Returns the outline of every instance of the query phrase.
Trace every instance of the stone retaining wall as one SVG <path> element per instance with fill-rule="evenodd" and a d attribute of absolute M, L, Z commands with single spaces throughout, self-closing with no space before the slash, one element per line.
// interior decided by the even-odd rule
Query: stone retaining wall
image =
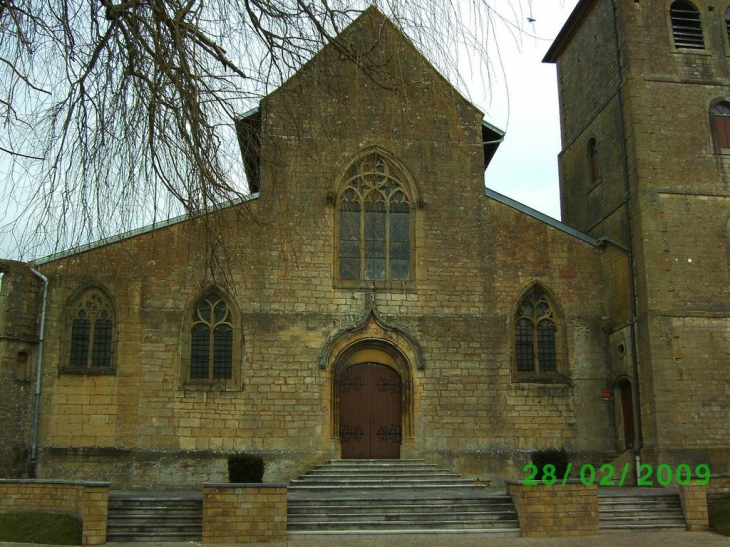
<path fill-rule="evenodd" d="M 682 507 L 685 520 L 688 531 L 705 531 L 709 530 L 708 510 L 707 503 L 708 486 L 697 484 L 696 481 L 692 481 L 687 485 L 679 485 L 679 490 Z"/>
<path fill-rule="evenodd" d="M 204 544 L 264 542 L 275 541 L 287 541 L 287 488 L 285 484 L 203 484 L 203 533 L 202 540 Z"/>
<path fill-rule="evenodd" d="M 520 481 L 506 481 L 507 493 L 512 496 L 517 513 L 523 537 L 550 537 L 595 535 L 599 530 L 598 491 L 596 485 L 587 486 L 577 481 L 569 481 L 565 486 L 559 483 L 551 486 L 542 484 L 534 485 L 526 485 Z"/>

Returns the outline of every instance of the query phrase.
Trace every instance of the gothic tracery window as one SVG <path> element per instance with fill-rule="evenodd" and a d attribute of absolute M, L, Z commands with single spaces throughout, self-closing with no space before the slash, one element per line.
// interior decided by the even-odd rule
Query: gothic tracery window
<path fill-rule="evenodd" d="M 114 313 L 109 299 L 100 289 L 91 289 L 84 292 L 72 307 L 72 316 L 70 328 L 70 351 L 68 361 L 64 367 L 63 372 L 89 374 L 108 374 L 114 372 L 113 361 Z"/>
<path fill-rule="evenodd" d="M 536 285 L 523 297 L 518 306 L 514 325 L 515 333 L 515 371 L 517 376 L 544 376 L 555 375 L 560 372 L 558 335 L 559 321 L 555 307 L 545 290 Z"/>
<path fill-rule="evenodd" d="M 192 324 L 190 331 L 190 354 L 188 378 L 191 382 L 208 381 L 218 381 L 231 380 L 233 376 L 234 348 L 234 325 L 230 308 L 224 300 L 215 292 L 210 292 L 200 301 L 193 311 Z"/>
<path fill-rule="evenodd" d="M 405 281 L 411 279 L 411 252 L 410 199 L 396 170 L 379 154 L 371 154 L 355 163 L 347 172 L 347 184 L 339 199 L 339 280 Z"/>

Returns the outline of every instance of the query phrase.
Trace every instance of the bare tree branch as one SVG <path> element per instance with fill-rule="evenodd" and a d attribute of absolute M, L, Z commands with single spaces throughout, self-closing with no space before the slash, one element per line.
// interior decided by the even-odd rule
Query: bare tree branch
<path fill-rule="evenodd" d="M 366 0 L 97 0 L 0 0 L 0 149 L 9 160 L 0 159 L 6 189 L 0 200 L 23 203 L 16 216 L 20 220 L 0 226 L 0 233 L 18 229 L 19 224 L 35 227 L 35 236 L 65 247 L 133 227 L 141 219 L 152 223 L 172 214 L 199 215 L 221 204 L 238 200 L 247 193 L 233 122 L 236 116 L 250 109 L 265 94 L 282 83 L 329 42 L 354 63 L 363 63 L 368 54 L 338 40 L 338 33 L 371 3 Z M 518 25 L 521 0 L 375 0 L 376 5 L 396 22 L 445 72 L 458 75 L 454 48 L 466 44 L 484 61 L 492 24 Z M 381 67 L 361 65 L 365 73 L 375 79 Z M 494 5 L 509 7 L 504 16 Z M 29 231 L 19 238 L 33 239 Z"/>

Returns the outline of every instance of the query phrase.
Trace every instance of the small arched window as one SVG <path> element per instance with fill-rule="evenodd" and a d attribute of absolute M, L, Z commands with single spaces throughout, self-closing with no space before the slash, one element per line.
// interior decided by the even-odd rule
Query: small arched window
<path fill-rule="evenodd" d="M 600 174 L 598 152 L 596 140 L 593 137 L 589 140 L 587 152 L 589 165 L 590 177 L 590 183 L 594 184 L 598 182 L 600 178 Z"/>
<path fill-rule="evenodd" d="M 517 307 L 514 325 L 515 343 L 515 374 L 518 379 L 528 379 L 538 377 L 557 377 L 561 371 L 560 346 L 560 323 L 556 307 L 547 293 L 541 286 L 535 284 L 524 296 Z"/>
<path fill-rule="evenodd" d="M 224 300 L 216 292 L 212 291 L 198 302 L 193 312 L 191 331 L 189 378 L 191 382 L 202 381 L 223 381 L 233 379 L 234 345 L 234 325 L 230 308 Z"/>
<path fill-rule="evenodd" d="M 712 112 L 712 116 L 716 142 L 717 147 L 721 150 L 730 152 L 730 103 L 726 102 L 720 102 L 713 107 Z"/>
<path fill-rule="evenodd" d="M 730 7 L 728 7 L 725 12 L 725 27 L 726 35 L 728 39 L 728 43 L 730 43 Z"/>
<path fill-rule="evenodd" d="M 411 279 L 412 260 L 411 253 L 411 199 L 397 170 L 379 154 L 373 153 L 356 162 L 347 172 L 347 183 L 339 199 L 339 250 L 338 259 L 340 280 L 405 281 Z"/>
<path fill-rule="evenodd" d="M 113 357 L 114 327 L 115 323 L 114 311 L 110 300 L 101 289 L 93 288 L 85 291 L 72 305 L 70 311 L 70 341 L 69 357 L 63 368 L 62 372 L 80 374 L 114 374 Z"/>
<path fill-rule="evenodd" d="M 684 0 L 679 0 L 672 3 L 670 10 L 670 16 L 672 28 L 672 34 L 675 48 L 682 49 L 688 49 L 703 50 L 705 47 L 700 12 L 692 3 Z"/>

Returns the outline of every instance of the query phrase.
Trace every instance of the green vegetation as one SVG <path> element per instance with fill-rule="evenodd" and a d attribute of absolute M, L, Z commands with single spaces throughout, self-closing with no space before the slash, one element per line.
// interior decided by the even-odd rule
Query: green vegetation
<path fill-rule="evenodd" d="M 719 534 L 726 536 L 730 536 L 730 498 L 709 501 L 708 507 L 710 530 Z"/>
<path fill-rule="evenodd" d="M 262 457 L 248 454 L 241 454 L 228 457 L 229 482 L 234 483 L 261 483 L 263 479 L 265 465 Z"/>
<path fill-rule="evenodd" d="M 81 521 L 71 516 L 45 513 L 13 513 L 9 514 L 0 514 L 0 542 L 33 543 L 63 545 L 81 545 L 82 533 L 82 525 Z"/>
<path fill-rule="evenodd" d="M 570 460 L 565 448 L 557 449 L 545 449 L 537 450 L 531 453 L 532 463 L 537 467 L 538 473 L 536 478 L 540 480 L 544 477 L 545 465 L 551 464 L 555 467 L 554 474 L 559 480 L 563 478 L 567 471 Z"/>

